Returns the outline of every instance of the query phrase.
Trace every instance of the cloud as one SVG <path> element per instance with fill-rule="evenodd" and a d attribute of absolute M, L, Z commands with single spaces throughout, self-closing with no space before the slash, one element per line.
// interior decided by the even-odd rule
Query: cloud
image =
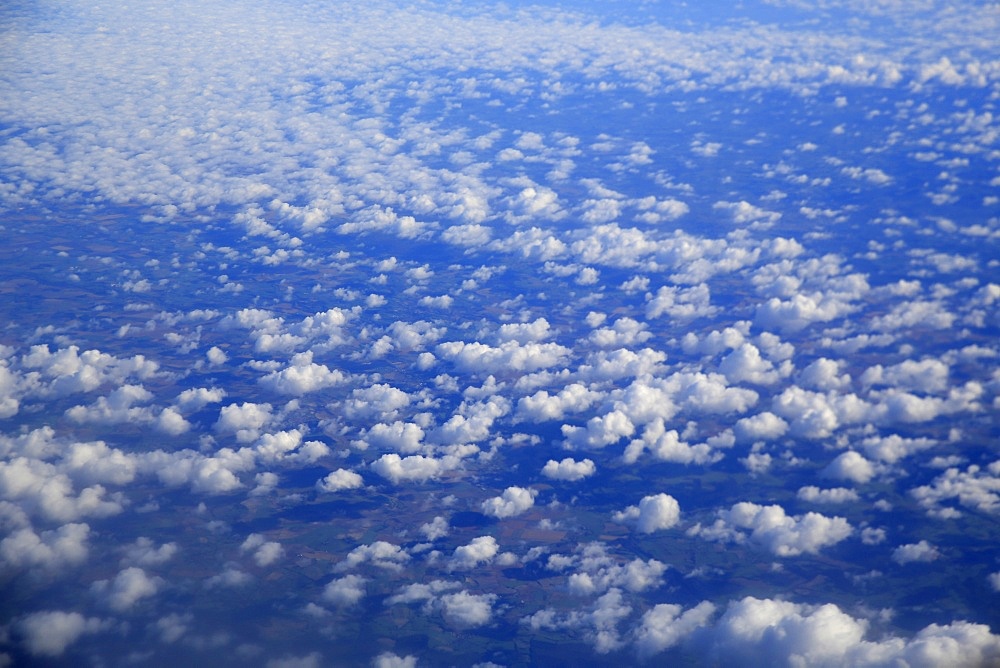
<path fill-rule="evenodd" d="M 482 511 L 485 515 L 503 519 L 523 514 L 533 507 L 535 498 L 537 494 L 537 490 L 515 486 L 511 486 L 504 490 L 502 495 L 488 499 L 481 504 Z"/>
<path fill-rule="evenodd" d="M 488 624 L 492 621 L 493 613 L 492 607 L 497 598 L 496 594 L 471 594 L 465 590 L 451 594 L 446 594 L 440 597 L 440 602 L 444 619 L 449 625 L 459 629 L 465 629 L 479 627 Z"/>
<path fill-rule="evenodd" d="M 67 567 L 79 564 L 85 561 L 89 554 L 89 541 L 91 534 L 89 525 L 82 523 L 71 523 L 52 530 L 47 530 L 37 533 L 30 527 L 16 529 L 0 541 L 0 560 L 7 568 L 32 570 L 40 568 L 57 572 Z"/>
<path fill-rule="evenodd" d="M 457 461 L 450 457 L 440 459 L 421 455 L 414 455 L 403 457 L 395 453 L 390 453 L 383 455 L 371 464 L 371 468 L 379 475 L 397 484 L 404 481 L 422 482 L 436 478 L 445 472 L 457 466 Z"/>
<path fill-rule="evenodd" d="M 257 566 L 262 568 L 272 565 L 284 556 L 284 550 L 280 543 L 273 541 L 267 541 L 263 535 L 255 533 L 251 533 L 240 546 L 240 552 L 251 552 Z"/>
<path fill-rule="evenodd" d="M 348 379 L 341 371 L 313 362 L 313 354 L 311 350 L 293 356 L 290 365 L 279 371 L 273 371 L 257 380 L 261 386 L 281 394 L 299 396 L 338 385 L 343 383 Z"/>
<path fill-rule="evenodd" d="M 712 525 L 704 528 L 700 523 L 688 530 L 689 535 L 702 537 L 708 540 L 742 542 L 748 539 L 766 549 L 776 556 L 787 557 L 817 553 L 821 548 L 840 543 L 854 532 L 851 526 L 843 517 L 829 517 L 813 512 L 798 516 L 788 516 L 782 507 L 777 505 L 763 506 L 748 502 L 742 502 L 733 505 L 730 509 L 718 511 L 718 520 Z"/>
<path fill-rule="evenodd" d="M 517 405 L 517 417 L 538 422 L 548 420 L 556 420 L 563 419 L 567 413 L 576 413 L 586 410 L 600 400 L 603 394 L 590 390 L 583 383 L 571 383 L 554 395 L 545 390 L 541 390 L 530 396 L 520 398 Z"/>
<path fill-rule="evenodd" d="M 417 657 L 410 655 L 402 657 L 391 652 L 383 652 L 376 657 L 372 663 L 373 668 L 416 668 L 417 664 Z"/>
<path fill-rule="evenodd" d="M 222 408 L 214 429 L 223 434 L 233 433 L 240 442 L 247 442 L 255 440 L 259 435 L 259 431 L 273 419 L 272 406 L 266 403 L 260 404 L 247 402 L 238 405 L 234 403 Z"/>
<path fill-rule="evenodd" d="M 342 571 L 352 569 L 364 563 L 370 563 L 375 566 L 384 569 L 397 572 L 401 570 L 404 564 L 410 560 L 410 555 L 403 549 L 396 545 L 383 541 L 376 541 L 370 544 L 360 546 L 352 550 L 341 563 L 337 565 L 337 570 Z"/>
<path fill-rule="evenodd" d="M 92 592 L 101 597 L 106 605 L 117 612 L 124 612 L 135 606 L 139 601 L 156 595 L 166 582 L 157 576 L 150 577 L 142 568 L 134 567 L 127 567 L 121 571 L 111 580 L 103 580 L 95 581 L 91 587 Z"/>
<path fill-rule="evenodd" d="M 707 626 L 717 607 L 706 600 L 685 611 L 679 604 L 658 604 L 643 614 L 640 625 L 633 633 L 635 650 L 641 660 L 645 660 L 684 641 L 696 631 Z"/>
<path fill-rule="evenodd" d="M 451 361 L 462 370 L 485 373 L 500 373 L 505 371 L 530 372 L 560 364 L 571 354 L 571 350 L 559 344 L 530 342 L 524 345 L 516 341 L 507 341 L 496 347 L 477 342 L 469 343 L 457 341 L 438 344 L 435 349 L 438 356 Z"/>
<path fill-rule="evenodd" d="M 895 549 L 892 554 L 892 560 L 899 564 L 903 565 L 914 562 L 928 562 L 936 560 L 940 555 L 939 550 L 925 540 L 922 540 L 917 543 L 901 545 Z"/>
<path fill-rule="evenodd" d="M 875 476 L 876 470 L 873 464 L 867 460 L 858 452 L 852 450 L 843 453 L 833 460 L 820 474 L 826 477 L 842 480 L 846 480 L 861 484 L 867 483 Z"/>
<path fill-rule="evenodd" d="M 454 570 L 470 570 L 482 564 L 488 564 L 497 556 L 499 549 L 496 539 L 491 536 L 481 536 L 474 539 L 469 543 L 456 548 L 450 561 L 450 567 Z"/>
<path fill-rule="evenodd" d="M 324 588 L 322 595 L 324 601 L 338 607 L 347 607 L 355 605 L 366 595 L 365 585 L 368 579 L 353 574 L 349 574 L 328 583 Z"/>
<path fill-rule="evenodd" d="M 355 472 L 345 469 L 338 469 L 330 473 L 316 483 L 316 488 L 322 492 L 335 492 L 347 489 L 357 489 L 363 487 L 363 478 Z"/>
<path fill-rule="evenodd" d="M 84 635 L 96 633 L 110 628 L 110 621 L 92 617 L 86 617 L 76 612 L 57 611 L 35 612 L 19 619 L 15 625 L 28 652 L 33 656 L 56 657 L 63 655 L 68 647 Z"/>
<path fill-rule="evenodd" d="M 941 505 L 946 501 L 953 500 L 965 507 L 992 514 L 1000 513 L 1000 461 L 995 461 L 985 468 L 973 464 L 963 471 L 957 468 L 949 468 L 927 485 L 923 485 L 911 490 L 911 494 L 930 515 L 944 518 L 960 516 L 960 512 L 953 508 Z"/>
<path fill-rule="evenodd" d="M 549 460 L 542 469 L 542 474 L 546 477 L 555 480 L 559 480 L 575 482 L 583 479 L 592 475 L 596 472 L 596 467 L 593 461 L 589 459 L 584 459 L 580 461 L 567 457 L 558 462 L 554 460 Z"/>
<path fill-rule="evenodd" d="M 642 533 L 652 533 L 656 531 L 672 528 L 680 522 L 680 508 L 676 499 L 669 495 L 661 493 L 644 497 L 637 506 L 630 506 L 624 510 L 613 514 L 614 521 L 624 523 L 634 524 L 637 530 Z"/>
<path fill-rule="evenodd" d="M 805 486 L 798 489 L 797 498 L 804 501 L 816 503 L 833 504 L 855 502 L 859 500 L 859 496 L 855 491 L 844 488 L 833 488 L 821 489 L 815 486 Z"/>

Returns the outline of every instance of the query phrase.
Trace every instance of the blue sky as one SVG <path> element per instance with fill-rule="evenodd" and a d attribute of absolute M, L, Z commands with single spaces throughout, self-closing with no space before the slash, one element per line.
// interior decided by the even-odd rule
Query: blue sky
<path fill-rule="evenodd" d="M 368 2 L 15 3 L 0 10 L 0 323 L 0 665 L 521 665 L 666 663 L 766 665 L 995 665 L 1000 659 L 997 430 L 1000 179 L 996 99 L 1000 95 L 999 10 L 979 3 L 777 1 L 741 4 Z"/>

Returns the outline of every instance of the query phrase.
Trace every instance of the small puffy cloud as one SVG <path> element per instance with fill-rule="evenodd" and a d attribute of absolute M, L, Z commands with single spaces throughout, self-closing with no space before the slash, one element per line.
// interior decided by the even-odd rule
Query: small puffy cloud
<path fill-rule="evenodd" d="M 1000 461 L 996 461 L 985 468 L 975 465 L 968 466 L 965 471 L 955 468 L 949 468 L 928 485 L 923 485 L 912 490 L 911 495 L 932 515 L 943 517 L 955 517 L 960 513 L 953 508 L 940 505 L 945 501 L 953 500 L 965 507 L 992 514 L 1000 514 Z"/>
<path fill-rule="evenodd" d="M 708 601 L 703 601 L 696 606 L 685 611 L 679 604 L 658 604 L 644 614 L 639 626 L 633 633 L 635 649 L 640 659 L 645 660 L 684 641 L 696 631 L 707 626 L 715 613 L 716 607 Z"/>
<path fill-rule="evenodd" d="M 501 496 L 488 499 L 481 504 L 482 512 L 486 515 L 502 519 L 519 515 L 528 511 L 534 504 L 534 500 L 537 495 L 537 490 L 515 486 L 511 486 L 504 490 Z"/>
<path fill-rule="evenodd" d="M 394 571 L 398 571 L 402 569 L 403 564 L 410 560 L 410 554 L 398 546 L 384 541 L 377 541 L 373 543 L 359 546 L 351 551 L 344 560 L 336 567 L 339 571 L 348 570 L 364 563 L 370 563 L 377 567 Z"/>
<path fill-rule="evenodd" d="M 851 450 L 841 454 L 828 465 L 820 474 L 826 477 L 842 480 L 846 480 L 862 484 L 866 483 L 872 479 L 876 472 L 873 464 L 856 451 Z"/>
<path fill-rule="evenodd" d="M 901 565 L 914 562 L 928 562 L 936 560 L 940 555 L 936 547 L 932 545 L 925 540 L 922 540 L 917 543 L 901 545 L 894 550 L 892 554 L 892 560 Z"/>
<path fill-rule="evenodd" d="M 829 517 L 812 512 L 799 516 L 790 516 L 778 505 L 763 506 L 746 501 L 732 505 L 731 509 L 719 511 L 719 519 L 711 526 L 703 527 L 699 524 L 688 530 L 688 535 L 696 535 L 708 540 L 744 542 L 748 538 L 777 556 L 784 557 L 796 556 L 804 553 L 816 554 L 821 548 L 844 541 L 853 531 L 851 525 L 843 517 Z"/>
<path fill-rule="evenodd" d="M 143 567 L 157 566 L 165 563 L 175 556 L 178 550 L 177 544 L 173 542 L 165 543 L 157 547 L 152 540 L 147 537 L 140 537 L 133 543 L 125 547 L 125 555 L 121 561 L 123 565 L 127 565 Z"/>
<path fill-rule="evenodd" d="M 804 486 L 798 490 L 797 498 L 804 501 L 816 503 L 832 504 L 852 502 L 859 500 L 858 494 L 853 490 L 842 488 L 835 488 L 821 489 L 815 486 Z"/>
<path fill-rule="evenodd" d="M 408 422 L 397 421 L 390 424 L 378 423 L 369 428 L 365 434 L 364 441 L 369 445 L 382 449 L 390 449 L 405 453 L 415 453 L 421 449 L 425 432 L 419 425 Z"/>
<path fill-rule="evenodd" d="M 244 442 L 252 441 L 258 438 L 260 430 L 272 420 L 272 406 L 266 403 L 260 404 L 247 402 L 238 405 L 234 403 L 224 407 L 220 411 L 220 415 L 214 428 L 221 433 L 231 433 L 236 435 L 237 440 Z"/>
<path fill-rule="evenodd" d="M 635 427 L 627 414 L 619 408 L 602 416 L 596 416 L 588 421 L 585 428 L 569 425 L 563 425 L 561 429 L 570 447 L 577 447 L 591 449 L 601 448 L 616 443 L 623 438 L 630 436 L 635 432 Z"/>
<path fill-rule="evenodd" d="M 49 570 L 60 569 L 83 562 L 88 557 L 89 549 L 90 526 L 83 523 L 72 523 L 61 526 L 57 529 L 42 531 L 39 535 L 30 527 L 21 528 L 14 531 L 0 541 L 0 563 L 9 569 L 33 569 L 37 567 Z"/>
<path fill-rule="evenodd" d="M 245 540 L 241 545 L 240 552 L 252 552 L 254 561 L 261 568 L 271 565 L 284 556 L 284 550 L 280 543 L 272 541 L 267 541 L 265 537 L 260 534 L 252 533 Z"/>
<path fill-rule="evenodd" d="M 489 373 L 530 372 L 560 364 L 570 356 L 571 350 L 559 344 L 531 342 L 522 344 L 517 341 L 507 341 L 496 347 L 477 342 L 469 343 L 457 341 L 438 344 L 435 349 L 438 356 L 451 361 L 458 367 L 466 371 Z"/>
<path fill-rule="evenodd" d="M 693 446 L 680 440 L 680 436 L 676 430 L 666 430 L 663 419 L 657 418 L 646 426 L 640 439 L 633 440 L 626 448 L 622 458 L 625 463 L 635 463 L 643 452 L 649 451 L 657 460 L 686 464 L 705 464 L 721 460 L 721 454 L 714 452 L 712 446 L 707 443 L 698 444 Z"/>
<path fill-rule="evenodd" d="M 739 442 L 751 442 L 761 440 L 775 440 L 783 436 L 788 431 L 789 425 L 785 420 L 773 413 L 765 411 L 756 415 L 738 420 L 732 429 L 736 438 Z"/>
<path fill-rule="evenodd" d="M 420 533 L 424 535 L 426 539 L 432 541 L 447 536 L 450 530 L 448 521 L 443 517 L 439 516 L 435 516 L 431 522 L 425 523 L 419 528 Z"/>
<path fill-rule="evenodd" d="M 372 664 L 373 668 L 416 668 L 417 664 L 417 657 L 409 655 L 403 657 L 391 652 L 385 652 L 380 654 L 373 660 Z"/>
<path fill-rule="evenodd" d="M 338 607 L 348 607 L 357 604 L 366 594 L 365 586 L 367 579 L 357 575 L 350 574 L 330 582 L 324 587 L 322 597 L 324 601 Z"/>
<path fill-rule="evenodd" d="M 517 403 L 517 417 L 534 421 L 556 420 L 564 418 L 567 413 L 574 413 L 586 410 L 601 399 L 603 395 L 599 392 L 590 390 L 583 383 L 571 383 L 554 395 L 542 389 L 531 396 L 522 397 Z"/>
<path fill-rule="evenodd" d="M 492 607 L 497 598 L 495 594 L 471 594 L 464 590 L 456 593 L 443 595 L 439 598 L 444 619 L 451 626 L 461 629 L 473 628 L 488 624 L 492 620 L 493 612 Z"/>
<path fill-rule="evenodd" d="M 772 363 L 762 357 L 758 348 L 749 342 L 744 342 L 720 361 L 718 369 L 732 383 L 747 382 L 760 385 L 768 385 L 776 383 L 780 378 Z"/>
<path fill-rule="evenodd" d="M 76 612 L 50 611 L 40 611 L 28 615 L 16 621 L 15 627 L 21 636 L 26 649 L 32 656 L 58 657 L 65 653 L 66 649 L 84 635 L 98 632 L 107 629 L 111 624 L 107 621 L 92 617 L 88 618 Z"/>
<path fill-rule="evenodd" d="M 376 417 L 382 419 L 392 419 L 398 411 L 409 405 L 411 401 L 410 395 L 399 389 L 387 384 L 376 384 L 366 388 L 353 389 L 351 396 L 343 403 L 343 411 L 351 418 L 367 418 Z"/>
<path fill-rule="evenodd" d="M 634 524 L 637 530 L 642 533 L 650 533 L 660 530 L 672 528 L 680 522 L 680 509 L 677 500 L 668 494 L 662 493 L 644 497 L 637 506 L 630 506 L 623 511 L 616 512 L 613 516 L 614 521 L 624 523 Z"/>
<path fill-rule="evenodd" d="M 107 606 L 118 612 L 123 612 L 131 608 L 142 599 L 151 597 L 158 593 L 165 582 L 157 576 L 149 577 L 143 569 L 136 567 L 128 567 L 118 573 L 114 579 L 95 581 L 90 589 L 102 598 Z"/>
<path fill-rule="evenodd" d="M 578 481 L 590 476 L 596 472 L 596 467 L 593 461 L 589 459 L 585 459 L 578 461 L 567 457 L 558 462 L 554 460 L 549 460 L 542 469 L 542 474 L 548 478 L 556 480 L 573 481 Z"/>
<path fill-rule="evenodd" d="M 344 383 L 347 379 L 346 375 L 341 371 L 313 362 L 313 355 L 310 350 L 293 356 L 290 365 L 278 371 L 273 371 L 257 380 L 260 385 L 281 394 L 299 396 Z"/>
<path fill-rule="evenodd" d="M 357 489 L 363 487 L 363 477 L 353 471 L 345 469 L 339 469 L 330 473 L 316 483 L 316 487 L 319 491 L 326 492 L 334 492 L 347 489 Z"/>
<path fill-rule="evenodd" d="M 219 403 L 228 395 L 224 389 L 214 387 L 210 388 L 199 387 L 186 390 L 180 393 L 176 400 L 176 405 L 179 410 L 184 413 L 190 413 L 199 410 L 205 406 L 212 403 Z"/>
<path fill-rule="evenodd" d="M 414 455 L 403 457 L 395 453 L 389 453 L 382 456 L 371 464 L 371 468 L 379 475 L 395 483 L 406 481 L 422 482 L 436 478 L 450 468 L 447 458 L 441 459 L 420 455 Z"/>
<path fill-rule="evenodd" d="M 450 561 L 450 565 L 453 570 L 469 570 L 481 564 L 487 564 L 493 561 L 499 550 L 496 539 L 491 536 L 481 536 L 474 539 L 469 543 L 456 548 Z"/>
<path fill-rule="evenodd" d="M 214 346 L 207 351 L 206 356 L 209 362 L 213 365 L 221 365 L 228 361 L 228 356 L 222 349 L 216 346 Z"/>
<path fill-rule="evenodd" d="M 706 283 L 702 283 L 688 288 L 679 288 L 675 286 L 665 286 L 660 288 L 655 295 L 649 295 L 646 307 L 646 318 L 651 319 L 667 315 L 674 319 L 685 320 L 712 315 L 718 310 L 710 304 L 710 291 Z"/>

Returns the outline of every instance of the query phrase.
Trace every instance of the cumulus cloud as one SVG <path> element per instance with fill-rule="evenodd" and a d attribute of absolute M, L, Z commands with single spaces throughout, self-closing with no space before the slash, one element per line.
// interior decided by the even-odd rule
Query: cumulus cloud
<path fill-rule="evenodd" d="M 342 571 L 354 568 L 364 563 L 369 563 L 380 568 L 392 571 L 400 571 L 405 563 L 411 559 L 410 554 L 400 547 L 385 541 L 376 541 L 370 544 L 360 546 L 352 550 L 336 568 Z"/>
<path fill-rule="evenodd" d="M 863 484 L 871 480 L 876 474 L 875 466 L 858 452 L 851 450 L 841 454 L 836 458 L 820 473 L 824 476 L 835 479 L 851 481 L 856 483 Z"/>
<path fill-rule="evenodd" d="M 446 594 L 440 597 L 440 601 L 443 617 L 449 625 L 459 629 L 465 629 L 479 627 L 488 624 L 492 621 L 493 613 L 492 607 L 497 598 L 496 594 L 473 594 L 463 591 L 451 594 Z"/>
<path fill-rule="evenodd" d="M 317 490 L 324 492 L 334 492 L 349 489 L 357 489 L 363 487 L 363 479 L 360 475 L 353 471 L 345 469 L 338 469 L 330 473 L 316 483 Z"/>
<path fill-rule="evenodd" d="M 706 600 L 687 610 L 676 604 L 658 604 L 643 614 L 640 624 L 633 633 L 633 639 L 636 652 L 641 659 L 645 660 L 688 639 L 694 632 L 708 625 L 716 610 L 715 606 Z"/>
<path fill-rule="evenodd" d="M 703 527 L 700 523 L 688 530 L 688 534 L 709 540 L 742 542 L 748 539 L 779 557 L 797 556 L 804 553 L 815 554 L 822 548 L 841 542 L 853 533 L 851 525 L 843 517 L 829 517 L 813 512 L 798 516 L 788 516 L 782 507 L 777 505 L 763 506 L 748 502 L 742 502 L 733 505 L 730 509 L 718 511 L 718 520 L 712 525 Z"/>
<path fill-rule="evenodd" d="M 284 550 L 280 543 L 273 541 L 267 541 L 263 535 L 255 533 L 251 533 L 244 541 L 241 546 L 239 551 L 252 553 L 254 561 L 260 567 L 270 566 L 279 560 L 284 556 Z"/>
<path fill-rule="evenodd" d="M 68 647 L 84 635 L 95 633 L 108 629 L 111 625 L 109 620 L 104 620 L 94 617 L 86 617 L 76 612 L 66 612 L 58 611 L 39 611 L 21 618 L 16 622 L 16 627 L 28 652 L 33 656 L 56 657 L 63 655 Z"/>
<path fill-rule="evenodd" d="M 922 540 L 916 543 L 902 545 L 893 550 L 892 559 L 901 565 L 913 562 L 928 562 L 933 561 L 938 558 L 940 554 L 936 547 L 932 545 L 925 540 Z"/>
<path fill-rule="evenodd" d="M 347 380 L 345 374 L 338 370 L 329 368 L 325 365 L 313 362 L 313 354 L 310 350 L 293 356 L 289 365 L 283 369 L 271 372 L 259 379 L 259 385 L 280 394 L 299 396 L 341 384 Z"/>
<path fill-rule="evenodd" d="M 481 536 L 474 539 L 468 544 L 460 546 L 455 549 L 450 561 L 450 567 L 455 570 L 470 570 L 480 565 L 492 562 L 499 552 L 499 546 L 495 538 L 491 536 Z"/>
<path fill-rule="evenodd" d="M 613 514 L 614 521 L 624 523 L 634 524 L 637 530 L 642 533 L 650 533 L 660 530 L 672 528 L 680 522 L 680 508 L 676 499 L 669 495 L 661 493 L 645 497 L 635 506 L 630 506 L 623 510 Z"/>
<path fill-rule="evenodd" d="M 450 457 L 442 458 L 437 458 L 421 455 L 413 455 L 402 457 L 395 453 L 390 453 L 381 456 L 371 464 L 371 468 L 379 475 L 395 483 L 406 481 L 422 482 L 436 478 L 446 471 L 457 466 L 457 461 Z"/>
<path fill-rule="evenodd" d="M 965 507 L 992 514 L 1000 513 L 1000 461 L 996 461 L 984 468 L 977 465 L 972 465 L 963 470 L 954 467 L 949 468 L 927 485 L 923 485 L 913 489 L 910 493 L 930 515 L 944 518 L 957 516 L 961 513 L 952 507 L 943 505 L 944 502 L 952 500 Z"/>
<path fill-rule="evenodd" d="M 111 580 L 100 580 L 93 583 L 91 590 L 100 597 L 112 609 L 118 612 L 125 612 L 142 600 L 156 595 L 166 582 L 157 576 L 150 576 L 141 568 L 132 566 L 123 569 Z"/>
<path fill-rule="evenodd" d="M 533 507 L 535 498 L 538 490 L 514 486 L 509 487 L 499 496 L 488 499 L 481 504 L 482 512 L 486 515 L 502 519 L 512 517 L 523 514 Z"/>
<path fill-rule="evenodd" d="M 352 574 L 328 582 L 324 589 L 322 595 L 324 601 L 338 607 L 348 607 L 357 604 L 366 594 L 366 578 Z"/>
<path fill-rule="evenodd" d="M 572 458 L 567 457 L 558 462 L 554 460 L 549 460 L 542 469 L 542 474 L 548 478 L 556 480 L 572 481 L 573 482 L 581 480 L 592 475 L 596 472 L 596 466 L 592 460 L 588 459 L 577 461 Z"/>

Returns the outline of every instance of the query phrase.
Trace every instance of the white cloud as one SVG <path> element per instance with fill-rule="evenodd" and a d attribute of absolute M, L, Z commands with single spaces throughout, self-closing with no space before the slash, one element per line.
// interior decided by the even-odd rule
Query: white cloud
<path fill-rule="evenodd" d="M 402 657 L 391 652 L 383 652 L 376 657 L 372 663 L 373 668 L 416 668 L 417 664 L 417 657 L 410 655 Z"/>
<path fill-rule="evenodd" d="M 322 596 L 324 601 L 338 607 L 347 607 L 355 605 L 365 596 L 367 579 L 353 574 L 349 574 L 328 583 L 324 588 Z"/>
<path fill-rule="evenodd" d="M 661 493 L 644 497 L 637 506 L 630 506 L 623 510 L 613 514 L 614 521 L 624 523 L 634 524 L 637 530 L 642 533 L 652 533 L 656 531 L 672 528 L 680 522 L 680 508 L 676 499 L 669 495 Z"/>
<path fill-rule="evenodd" d="M 892 554 L 892 560 L 901 565 L 914 562 L 928 562 L 933 561 L 939 558 L 940 554 L 936 547 L 932 545 L 925 540 L 922 540 L 916 543 L 901 545 L 894 550 Z"/>
<path fill-rule="evenodd" d="M 542 473 L 545 477 L 556 480 L 572 481 L 573 482 L 581 480 L 592 475 L 596 472 L 596 467 L 593 461 L 589 459 L 584 459 L 580 461 L 567 457 L 558 462 L 554 460 L 549 460 L 542 469 Z"/>
<path fill-rule="evenodd" d="M 448 459 L 439 459 L 422 455 L 413 455 L 402 457 L 394 452 L 383 455 L 371 464 L 371 468 L 379 475 L 395 483 L 406 481 L 422 482 L 436 478 L 452 467 Z"/>
<path fill-rule="evenodd" d="M 491 536 L 481 536 L 474 539 L 469 543 L 456 548 L 450 561 L 451 568 L 455 570 L 470 570 L 482 564 L 488 564 L 497 556 L 499 549 L 496 539 Z"/>
<path fill-rule="evenodd" d="M 876 473 L 874 465 L 859 453 L 852 450 L 843 453 L 836 458 L 821 472 L 823 476 L 841 480 L 846 480 L 862 484 L 866 483 L 872 479 Z"/>
<path fill-rule="evenodd" d="M 517 416 L 535 421 L 554 420 L 563 419 L 567 413 L 574 413 L 586 410 L 600 400 L 603 394 L 590 390 L 583 383 L 571 383 L 554 395 L 545 390 L 541 390 L 530 396 L 520 398 L 517 405 Z"/>
<path fill-rule="evenodd" d="M 777 556 L 786 557 L 817 553 L 821 548 L 839 543 L 851 535 L 854 529 L 843 517 L 829 517 L 812 512 L 799 516 L 790 516 L 778 505 L 763 506 L 748 502 L 742 502 L 733 505 L 730 509 L 717 512 L 719 517 L 713 525 L 703 528 L 700 523 L 688 530 L 688 534 L 711 540 L 742 542 L 748 538 Z"/>
<path fill-rule="evenodd" d="M 40 568 L 56 571 L 84 562 L 89 553 L 90 526 L 82 523 L 64 524 L 57 529 L 43 531 L 39 534 L 29 527 L 16 529 L 0 541 L 0 560 L 7 568 L 18 569 L 31 569 Z"/>
<path fill-rule="evenodd" d="M 353 471 L 345 469 L 338 469 L 330 473 L 316 483 L 317 490 L 324 492 L 335 492 L 348 489 L 357 489 L 363 487 L 364 484 L 362 476 Z"/>
<path fill-rule="evenodd" d="M 641 660 L 645 660 L 686 640 L 696 631 L 707 626 L 717 607 L 706 600 L 685 611 L 679 604 L 658 604 L 644 613 L 640 624 L 633 633 L 635 649 Z"/>
<path fill-rule="evenodd" d="M 110 608 L 118 612 L 125 612 L 142 600 L 156 595 L 165 583 L 163 579 L 156 576 L 150 577 L 143 569 L 136 567 L 127 567 L 121 571 L 111 580 L 100 580 L 93 583 L 91 589 L 95 594 L 99 595 Z"/>
<path fill-rule="evenodd" d="M 957 468 L 949 468 L 932 481 L 931 485 L 924 485 L 911 490 L 911 494 L 929 514 L 945 517 L 954 517 L 961 513 L 953 508 L 941 505 L 946 501 L 953 500 L 965 507 L 992 514 L 1000 513 L 1000 461 L 996 461 L 984 468 L 977 465 L 971 465 L 964 471 Z"/>
<path fill-rule="evenodd" d="M 438 356 L 451 361 L 461 369 L 474 372 L 495 373 L 514 371 L 529 372 L 551 367 L 561 363 L 571 354 L 571 350 L 559 344 L 530 342 L 524 345 L 516 341 L 508 341 L 494 347 L 479 342 L 469 343 L 454 341 L 438 344 L 435 349 Z"/>
<path fill-rule="evenodd" d="M 354 568 L 364 563 L 369 563 L 380 568 L 393 571 L 400 571 L 405 563 L 409 561 L 411 557 L 403 548 L 385 541 L 376 541 L 370 544 L 360 546 L 352 550 L 336 568 L 341 571 Z"/>
<path fill-rule="evenodd" d="M 310 350 L 293 356 L 290 365 L 279 371 L 273 371 L 257 380 L 261 386 L 281 394 L 299 396 L 341 384 L 347 381 L 347 377 L 341 371 L 313 362 L 313 354 Z"/>
<path fill-rule="evenodd" d="M 97 633 L 110 627 L 109 621 L 93 617 L 86 617 L 76 612 L 50 611 L 39 611 L 18 619 L 16 627 L 21 635 L 27 650 L 32 656 L 58 657 L 64 654 L 67 648 L 85 634 Z"/>
<path fill-rule="evenodd" d="M 855 491 L 844 488 L 833 488 L 821 489 L 815 486 L 804 486 L 798 490 L 797 498 L 804 501 L 816 503 L 831 504 L 845 503 L 858 501 L 859 497 Z"/>
<path fill-rule="evenodd" d="M 241 552 L 251 552 L 258 567 L 266 567 L 272 565 L 284 556 L 284 550 L 280 543 L 273 541 L 268 541 L 262 534 L 252 533 L 245 539 L 240 548 Z"/>
<path fill-rule="evenodd" d="M 440 597 L 443 617 L 448 624 L 459 629 L 473 628 L 486 625 L 492 621 L 493 613 L 492 607 L 497 598 L 496 594 L 471 594 L 465 590 L 451 594 L 446 594 Z"/>
<path fill-rule="evenodd" d="M 504 490 L 501 496 L 493 497 L 481 503 L 483 514 L 502 519 L 523 514 L 533 507 L 535 498 L 537 494 L 537 490 L 515 486 L 511 486 Z"/>
<path fill-rule="evenodd" d="M 234 433 L 240 442 L 247 442 L 255 440 L 259 435 L 260 429 L 269 423 L 273 418 L 271 405 L 266 403 L 260 404 L 247 402 L 238 405 L 234 403 L 222 408 L 215 427 L 220 433 Z"/>

